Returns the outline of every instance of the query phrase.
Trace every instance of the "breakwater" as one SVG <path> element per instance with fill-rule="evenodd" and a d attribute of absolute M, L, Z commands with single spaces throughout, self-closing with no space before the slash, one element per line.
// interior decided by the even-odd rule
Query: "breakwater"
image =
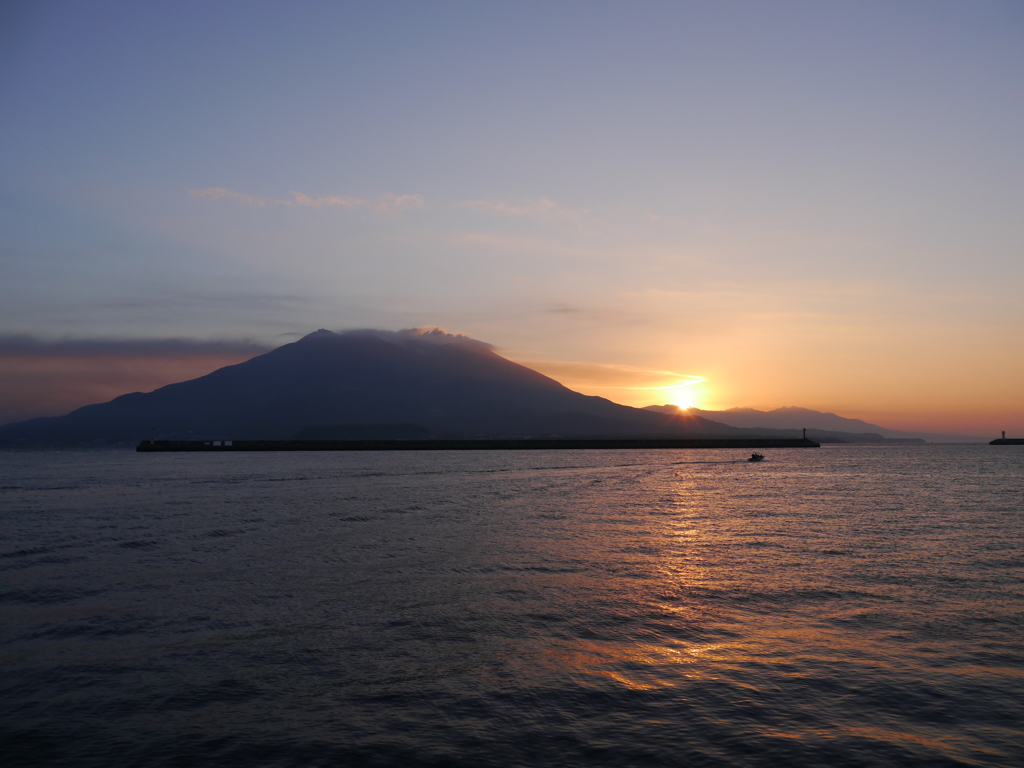
<path fill-rule="evenodd" d="M 659 438 L 643 439 L 621 438 L 541 439 L 442 439 L 420 440 L 145 440 L 136 447 L 137 452 L 244 451 L 349 451 L 496 450 L 663 449 L 748 449 L 821 447 L 818 442 L 800 438 L 752 438 Z"/>

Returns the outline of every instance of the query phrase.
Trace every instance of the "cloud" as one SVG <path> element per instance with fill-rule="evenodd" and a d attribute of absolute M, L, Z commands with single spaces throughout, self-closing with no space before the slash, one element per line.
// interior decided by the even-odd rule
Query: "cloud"
<path fill-rule="evenodd" d="M 263 198 L 223 188 L 212 187 L 198 190 L 187 190 L 193 198 L 213 201 L 226 200 L 233 200 L 250 206 L 263 208 L 273 206 L 280 206 L 290 208 L 297 208 L 301 207 L 319 209 L 331 207 L 338 207 L 351 210 L 356 209 L 370 209 L 381 212 L 390 212 L 403 209 L 424 207 L 425 203 L 422 197 L 417 194 L 396 195 L 389 193 L 375 200 L 366 200 L 354 197 L 331 196 L 311 197 L 301 192 L 291 191 L 292 199 Z"/>
<path fill-rule="evenodd" d="M 375 210 L 386 212 L 407 208 L 422 208 L 425 204 L 421 196 L 417 194 L 398 195 L 386 194 L 374 207 Z"/>
<path fill-rule="evenodd" d="M 71 338 L 48 340 L 26 334 L 0 334 L 0 424 L 42 416 L 61 415 L 81 406 L 108 401 L 127 392 L 153 390 L 166 385 L 195 378 L 227 365 L 237 364 L 270 350 L 268 346 L 245 339 L 209 340 L 181 338 L 127 339 L 97 338 Z"/>
<path fill-rule="evenodd" d="M 253 356 L 267 352 L 271 347 L 246 339 L 218 340 L 204 340 L 178 337 L 142 339 L 92 338 L 68 338 L 53 340 L 46 340 L 30 334 L 0 334 L 0 358 L 52 358 L 65 357 L 88 358 L 123 357 L 153 358 L 158 357 L 233 356 L 246 355 Z"/>
<path fill-rule="evenodd" d="M 224 188 L 214 188 L 212 187 L 200 190 L 189 190 L 189 194 L 197 198 L 213 200 L 230 199 L 236 200 L 243 203 L 259 207 L 265 207 L 270 204 L 291 204 L 287 201 L 279 201 L 256 197 Z"/>
<path fill-rule="evenodd" d="M 303 193 L 292 191 L 294 202 L 283 200 L 279 200 L 271 201 L 277 204 L 282 204 L 291 207 L 309 207 L 318 209 L 333 206 L 347 208 L 351 209 L 368 205 L 366 201 L 352 197 L 345 197 L 331 196 L 315 198 L 311 198 Z"/>
<path fill-rule="evenodd" d="M 452 333 L 439 326 L 428 325 L 415 328 L 408 328 L 397 331 L 393 331 L 373 329 L 353 329 L 339 332 L 339 335 L 351 335 L 374 336 L 391 342 L 403 344 L 413 341 L 427 342 L 440 345 L 450 345 L 466 347 L 482 351 L 492 351 L 496 348 L 489 343 L 478 340 L 461 333 Z"/>
<path fill-rule="evenodd" d="M 572 209 L 561 205 L 546 198 L 532 200 L 528 200 L 515 204 L 511 204 L 501 201 L 471 200 L 464 201 L 462 205 L 478 211 L 493 214 L 520 217 L 529 217 L 575 219 L 590 214 L 587 209 Z"/>
<path fill-rule="evenodd" d="M 564 383 L 568 382 L 606 389 L 635 390 L 660 390 L 692 385 L 705 381 L 703 377 L 663 370 L 655 370 L 623 365 L 565 361 L 516 359 L 518 362 Z"/>

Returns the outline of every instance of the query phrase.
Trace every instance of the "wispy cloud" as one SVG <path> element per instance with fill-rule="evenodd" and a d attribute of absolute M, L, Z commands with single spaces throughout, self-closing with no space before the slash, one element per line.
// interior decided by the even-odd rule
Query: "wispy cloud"
<path fill-rule="evenodd" d="M 189 194 L 196 198 L 211 200 L 231 199 L 249 205 L 260 207 L 265 207 L 273 203 L 289 204 L 289 201 L 274 201 L 245 194 L 224 188 L 216 188 L 213 187 L 200 190 L 189 190 Z"/>
<path fill-rule="evenodd" d="M 577 219 L 590 213 L 585 209 L 573 209 L 554 202 L 546 198 L 527 200 L 512 204 L 502 201 L 470 200 L 464 201 L 462 205 L 477 211 L 492 214 L 519 217 L 555 218 L 568 219 Z"/>
<path fill-rule="evenodd" d="M 178 337 L 139 339 L 99 338 L 76 338 L 46 339 L 30 334 L 0 334 L 0 358 L 38 358 L 81 357 L 85 358 L 126 357 L 142 358 L 163 357 L 235 357 L 254 356 L 269 351 L 272 347 L 247 339 L 208 340 Z"/>
<path fill-rule="evenodd" d="M 440 326 L 432 325 L 426 325 L 413 328 L 404 328 L 399 331 L 393 331 L 374 329 L 351 329 L 339 332 L 340 335 L 365 336 L 374 336 L 390 342 L 402 344 L 412 340 L 419 341 L 425 341 L 433 344 L 459 346 L 486 351 L 494 351 L 495 347 L 489 343 L 475 339 L 465 334 L 457 332 L 451 332 Z"/>
<path fill-rule="evenodd" d="M 624 365 L 591 363 L 586 362 L 527 359 L 516 357 L 516 361 L 565 383 L 584 384 L 605 389 L 638 390 L 659 390 L 693 385 L 705 381 L 704 377 L 663 370 L 648 369 Z"/>
<path fill-rule="evenodd" d="M 268 351 L 271 347 L 245 339 L 209 340 L 185 338 L 126 339 L 106 338 L 70 338 L 51 340 L 25 334 L 0 334 L 0 424 L 41 416 L 59 415 L 88 404 L 107 401 L 119 395 L 134 391 L 148 391 L 173 383 L 195 378 L 227 365 L 237 364 Z"/>
<path fill-rule="evenodd" d="M 273 203 L 278 204 L 282 204 L 289 207 L 307 207 L 319 209 L 326 207 L 341 207 L 351 209 L 366 206 L 367 202 L 358 198 L 350 197 L 328 196 L 324 197 L 312 198 L 300 192 L 293 191 L 294 202 L 285 200 L 274 200 Z"/>
<path fill-rule="evenodd" d="M 373 200 L 366 200 L 355 197 L 327 196 L 313 197 L 297 191 L 291 191 L 292 199 L 267 198 L 259 197 L 224 188 L 211 187 L 206 189 L 188 190 L 190 195 L 194 198 L 212 201 L 232 200 L 248 206 L 264 208 L 274 206 L 293 208 L 301 207 L 318 209 L 336 207 L 347 209 L 370 209 L 381 212 L 390 212 L 403 209 L 420 208 L 425 204 L 422 196 L 415 194 L 396 195 L 389 193 Z"/>
<path fill-rule="evenodd" d="M 386 212 L 402 209 L 411 208 L 421 208 L 425 205 L 424 201 L 420 195 L 416 194 L 399 195 L 387 194 L 374 204 L 374 209 L 379 211 Z"/>

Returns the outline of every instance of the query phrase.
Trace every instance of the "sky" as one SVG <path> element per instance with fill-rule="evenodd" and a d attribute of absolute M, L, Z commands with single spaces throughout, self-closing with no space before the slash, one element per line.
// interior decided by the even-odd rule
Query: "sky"
<path fill-rule="evenodd" d="M 4 2 L 0 29 L 0 422 L 59 413 L 127 391 L 146 391 L 245 359 L 317 329 L 440 327 L 477 338 L 577 390 L 634 406 L 671 402 L 705 408 L 802 406 L 902 429 L 1024 435 L 1024 5 L 1018 2 L 464 2 L 39 2 Z"/>

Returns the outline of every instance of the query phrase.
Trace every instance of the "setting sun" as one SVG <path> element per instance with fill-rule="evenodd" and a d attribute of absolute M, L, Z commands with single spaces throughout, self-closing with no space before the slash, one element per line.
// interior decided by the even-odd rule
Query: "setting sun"
<path fill-rule="evenodd" d="M 665 387 L 657 388 L 664 393 L 664 403 L 675 405 L 683 409 L 691 408 L 699 405 L 703 398 L 702 388 L 695 386 L 706 382 L 706 379 L 698 377 L 693 378 Z"/>

